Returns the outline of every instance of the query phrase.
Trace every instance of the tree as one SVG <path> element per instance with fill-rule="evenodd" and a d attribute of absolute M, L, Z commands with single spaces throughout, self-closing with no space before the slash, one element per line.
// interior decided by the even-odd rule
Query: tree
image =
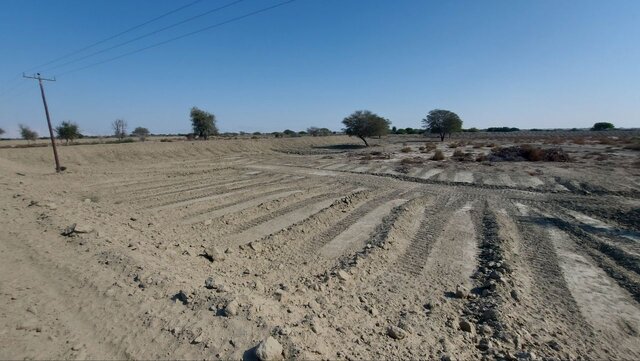
<path fill-rule="evenodd" d="M 432 133 L 436 133 L 440 135 L 441 141 L 444 141 L 445 135 L 448 134 L 450 138 L 452 133 L 461 131 L 462 127 L 462 121 L 458 115 L 453 112 L 446 110 L 436 109 L 430 111 L 425 119 L 422 120 L 425 128 Z"/>
<path fill-rule="evenodd" d="M 350 136 L 355 136 L 361 139 L 367 147 L 369 146 L 365 138 L 368 137 L 386 135 L 389 131 L 390 121 L 367 110 L 360 110 L 353 113 L 349 116 L 343 119 L 342 123 L 345 125 L 345 133 Z"/>
<path fill-rule="evenodd" d="M 320 136 L 326 136 L 331 135 L 331 131 L 327 128 L 320 128 L 314 127 L 310 127 L 307 129 L 307 133 L 315 137 Z"/>
<path fill-rule="evenodd" d="M 193 130 L 197 137 L 206 140 L 211 135 L 218 135 L 218 130 L 216 126 L 216 120 L 215 115 L 207 112 L 196 107 L 192 107 L 190 113 Z"/>
<path fill-rule="evenodd" d="M 121 140 L 127 136 L 127 131 L 126 133 L 127 125 L 127 124 L 125 120 L 121 119 L 116 119 L 112 124 L 112 128 L 114 132 L 115 137 L 116 137 Z"/>
<path fill-rule="evenodd" d="M 20 133 L 22 138 L 28 141 L 35 141 L 38 137 L 38 133 L 32 130 L 27 126 L 21 124 L 19 125 Z"/>
<path fill-rule="evenodd" d="M 5 133 L 4 129 L 0 128 L 0 135 L 4 134 Z"/>
<path fill-rule="evenodd" d="M 69 121 L 64 121 L 54 129 L 59 139 L 64 139 L 67 144 L 72 141 L 81 136 L 78 125 L 76 123 Z"/>
<path fill-rule="evenodd" d="M 143 127 L 137 127 L 132 131 L 131 135 L 135 137 L 137 137 L 142 141 L 143 141 L 149 136 L 150 132 L 147 128 Z"/>
<path fill-rule="evenodd" d="M 283 134 L 287 136 L 294 137 L 298 135 L 295 131 L 288 129 L 287 129 L 283 131 Z"/>
<path fill-rule="evenodd" d="M 605 130 L 614 129 L 615 128 L 613 124 L 608 122 L 596 122 L 591 129 L 593 131 L 601 131 Z"/>

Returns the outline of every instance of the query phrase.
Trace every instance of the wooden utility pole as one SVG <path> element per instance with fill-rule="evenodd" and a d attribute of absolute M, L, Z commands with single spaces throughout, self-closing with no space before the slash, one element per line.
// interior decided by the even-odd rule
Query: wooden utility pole
<path fill-rule="evenodd" d="M 54 136 L 47 104 L 43 85 L 43 81 L 56 81 L 56 78 L 50 79 L 41 77 L 41 73 L 37 73 L 33 76 L 26 76 L 23 72 L 23 77 L 31 79 L 38 79 L 40 88 L 43 102 L 49 130 L 54 156 L 56 168 L 56 172 L 60 172 L 62 170 L 60 165 Z"/>

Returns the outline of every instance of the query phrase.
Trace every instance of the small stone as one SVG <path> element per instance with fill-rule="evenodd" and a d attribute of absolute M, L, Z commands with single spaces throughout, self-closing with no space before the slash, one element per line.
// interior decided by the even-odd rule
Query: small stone
<path fill-rule="evenodd" d="M 224 310 L 224 315 L 228 317 L 235 316 L 238 314 L 239 304 L 237 300 L 233 300 L 227 304 Z"/>
<path fill-rule="evenodd" d="M 260 243 L 256 242 L 251 242 L 249 245 L 249 247 L 253 250 L 257 252 L 260 252 L 262 249 L 262 245 Z"/>
<path fill-rule="evenodd" d="M 459 322 L 459 326 L 462 331 L 473 333 L 475 332 L 475 326 L 466 320 L 463 320 Z"/>
<path fill-rule="evenodd" d="M 269 336 L 258 345 L 255 351 L 257 358 L 262 361 L 276 361 L 283 360 L 283 354 L 282 356 L 283 349 L 279 342 L 271 336 Z"/>
<path fill-rule="evenodd" d="M 200 334 L 191 341 L 192 344 L 199 344 L 203 342 L 203 339 L 202 334 Z"/>
<path fill-rule="evenodd" d="M 457 298 L 463 299 L 467 297 L 468 296 L 468 292 L 466 288 L 462 285 L 457 285 L 455 294 Z"/>
<path fill-rule="evenodd" d="M 93 202 L 92 201 L 90 198 L 85 198 L 84 201 L 84 203 L 88 204 Z"/>
<path fill-rule="evenodd" d="M 521 300 L 520 299 L 519 293 L 516 289 L 512 289 L 514 290 L 511 290 L 510 294 L 513 299 L 517 301 Z"/>
<path fill-rule="evenodd" d="M 71 347 L 72 352 L 73 351 L 78 351 L 82 349 L 83 347 L 83 345 L 81 344 L 77 344 Z"/>
<path fill-rule="evenodd" d="M 479 332 L 484 335 L 488 336 L 492 334 L 493 332 L 492 328 L 488 325 L 484 324 L 486 325 L 481 325 L 479 328 Z"/>
<path fill-rule="evenodd" d="M 74 231 L 76 233 L 89 233 L 93 232 L 93 228 L 85 224 L 76 224 Z"/>
<path fill-rule="evenodd" d="M 179 292 L 172 297 L 172 299 L 174 302 L 178 302 L 178 301 L 185 305 L 189 303 L 188 297 L 186 293 L 184 291 L 180 290 Z"/>
<path fill-rule="evenodd" d="M 483 351 L 489 350 L 491 348 L 492 344 L 490 340 L 486 338 L 482 338 L 479 342 L 477 346 L 477 348 Z"/>
<path fill-rule="evenodd" d="M 204 226 L 209 226 L 214 222 L 210 219 L 208 219 L 204 221 Z"/>
<path fill-rule="evenodd" d="M 71 236 L 75 231 L 76 224 L 75 223 L 65 228 L 61 233 L 61 235 L 66 236 Z"/>
<path fill-rule="evenodd" d="M 287 299 L 287 292 L 281 289 L 277 289 L 279 290 L 276 290 L 274 294 L 275 294 L 276 299 L 280 302 L 285 302 Z"/>
<path fill-rule="evenodd" d="M 489 276 L 491 279 L 500 280 L 502 276 L 501 273 L 495 270 L 489 274 Z"/>
<path fill-rule="evenodd" d="M 485 311 L 484 311 L 482 315 L 482 319 L 486 321 L 496 320 L 498 317 L 498 312 L 494 309 L 489 309 Z"/>
<path fill-rule="evenodd" d="M 214 289 L 215 287 L 215 283 L 213 278 L 212 277 L 208 277 L 205 281 L 205 287 L 208 289 Z"/>
<path fill-rule="evenodd" d="M 345 282 L 351 279 L 351 277 L 347 272 L 343 270 L 339 270 L 337 273 L 338 279 L 344 282 Z"/>
<path fill-rule="evenodd" d="M 214 247 L 206 247 L 201 255 L 208 259 L 212 262 L 217 261 L 222 261 L 225 259 L 225 255 L 217 249 Z"/>
<path fill-rule="evenodd" d="M 387 335 L 394 339 L 399 340 L 404 339 L 406 336 L 406 331 L 396 326 L 390 325 L 387 329 Z"/>

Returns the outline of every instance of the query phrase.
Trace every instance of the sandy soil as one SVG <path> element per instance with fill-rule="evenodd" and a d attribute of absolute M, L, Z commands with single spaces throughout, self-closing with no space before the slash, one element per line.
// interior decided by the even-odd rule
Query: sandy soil
<path fill-rule="evenodd" d="M 495 359 L 518 360 L 557 359 L 640 359 L 640 174 L 637 151 L 593 142 L 563 144 L 575 160 L 568 163 L 522 162 L 459 162 L 451 159 L 451 141 L 437 145 L 448 157 L 440 162 L 428 160 L 432 153 L 417 151 L 424 139 L 398 136 L 374 141 L 376 147 L 359 148 L 355 139 L 335 136 L 318 138 L 154 142 L 60 147 L 61 158 L 68 171 L 55 175 L 49 148 L 0 149 L 0 321 L 0 359 L 358 359 Z M 467 143 L 456 148 L 477 154 L 490 152 L 490 145 Z M 401 159 L 418 157 L 420 162 L 403 164 Z M 513 145 L 514 138 L 493 141 Z M 270 335 L 273 339 L 256 349 Z M 412 152 L 399 152 L 408 145 Z"/>

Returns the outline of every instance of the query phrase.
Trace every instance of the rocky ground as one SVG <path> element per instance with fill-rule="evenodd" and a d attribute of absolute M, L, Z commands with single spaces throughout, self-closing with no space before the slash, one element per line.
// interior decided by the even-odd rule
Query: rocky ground
<path fill-rule="evenodd" d="M 622 144 L 604 144 L 597 140 L 547 144 L 541 139 L 528 140 L 542 147 L 561 147 L 571 156 L 571 162 L 506 162 L 474 161 L 497 145 L 518 145 L 517 139 L 431 142 L 446 155 L 444 161 L 432 161 L 433 151 L 422 138 L 395 137 L 374 141 L 375 147 L 359 148 L 355 139 L 340 136 L 320 138 L 237 140 L 69 146 L 60 150 L 66 173 L 51 173 L 50 148 L 0 149 L 0 320 L 0 359 L 9 359 L 399 359 L 500 359 L 509 360 L 588 359 L 640 359 L 640 173 L 636 152 Z"/>

